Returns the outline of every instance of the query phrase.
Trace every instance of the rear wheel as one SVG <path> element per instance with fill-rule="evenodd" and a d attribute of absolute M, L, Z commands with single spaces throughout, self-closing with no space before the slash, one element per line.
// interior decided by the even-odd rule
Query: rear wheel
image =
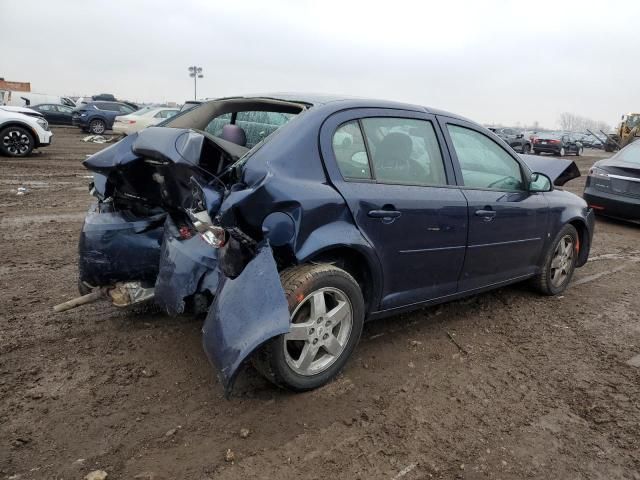
<path fill-rule="evenodd" d="M 572 225 L 568 224 L 563 227 L 547 250 L 543 262 L 541 271 L 539 275 L 533 279 L 534 285 L 540 292 L 546 295 L 556 295 L 563 292 L 567 287 L 570 282 L 575 269 L 575 265 L 577 260 L 579 240 L 577 230 Z"/>
<path fill-rule="evenodd" d="M 289 333 L 271 339 L 253 356 L 253 364 L 264 376 L 277 385 L 296 391 L 310 390 L 321 386 L 328 382 L 342 369 L 358 343 L 364 322 L 364 301 L 359 285 L 349 273 L 332 265 L 305 265 L 284 271 L 280 276 L 289 305 L 291 327 Z"/>
<path fill-rule="evenodd" d="M 105 132 L 106 130 L 106 125 L 104 121 L 100 119 L 95 119 L 90 122 L 89 127 L 90 132 L 94 134 L 99 135 Z"/>
<path fill-rule="evenodd" d="M 35 145 L 34 136 L 26 129 L 19 126 L 10 126 L 0 131 L 0 152 L 6 156 L 17 157 L 21 157 L 28 156 L 32 151 Z"/>

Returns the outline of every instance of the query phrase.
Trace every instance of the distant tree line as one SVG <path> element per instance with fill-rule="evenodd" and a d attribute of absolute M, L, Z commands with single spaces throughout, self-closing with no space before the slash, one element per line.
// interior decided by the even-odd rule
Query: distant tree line
<path fill-rule="evenodd" d="M 588 129 L 596 133 L 600 131 L 608 132 L 611 128 L 606 122 L 594 120 L 574 114 L 567 112 L 560 113 L 558 123 L 563 131 L 584 132 Z"/>

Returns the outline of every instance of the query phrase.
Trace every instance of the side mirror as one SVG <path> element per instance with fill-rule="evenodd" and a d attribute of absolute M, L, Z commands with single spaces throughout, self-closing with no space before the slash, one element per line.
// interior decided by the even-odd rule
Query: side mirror
<path fill-rule="evenodd" d="M 553 185 L 549 177 L 545 174 L 536 172 L 532 174 L 530 183 L 529 184 L 529 192 L 548 192 L 553 189 Z"/>

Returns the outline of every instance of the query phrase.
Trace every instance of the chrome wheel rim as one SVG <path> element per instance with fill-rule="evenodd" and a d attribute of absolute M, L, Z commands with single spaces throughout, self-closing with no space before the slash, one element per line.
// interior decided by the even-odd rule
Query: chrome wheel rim
<path fill-rule="evenodd" d="M 284 354 L 287 365 L 296 373 L 305 376 L 314 375 L 326 370 L 337 361 L 344 351 L 351 335 L 353 324 L 353 309 L 351 303 L 345 293 L 337 288 L 325 287 L 312 292 L 302 300 L 291 315 L 291 324 L 289 333 L 284 335 Z"/>
<path fill-rule="evenodd" d="M 30 140 L 28 136 L 24 133 L 20 131 L 16 130 L 9 130 L 2 139 L 3 145 L 7 152 L 12 155 L 23 155 L 29 150 L 30 146 Z"/>
<path fill-rule="evenodd" d="M 93 133 L 98 134 L 100 134 L 104 132 L 105 128 L 103 123 L 98 121 L 94 121 L 93 123 L 92 121 L 92 129 Z"/>
<path fill-rule="evenodd" d="M 572 268 L 574 255 L 574 241 L 572 235 L 565 235 L 560 241 L 556 247 L 551 263 L 551 282 L 553 286 L 558 287 L 562 286 L 567 280 Z"/>
<path fill-rule="evenodd" d="M 565 156 L 565 152 L 566 153 L 564 148 L 561 148 L 560 152 L 560 156 Z"/>

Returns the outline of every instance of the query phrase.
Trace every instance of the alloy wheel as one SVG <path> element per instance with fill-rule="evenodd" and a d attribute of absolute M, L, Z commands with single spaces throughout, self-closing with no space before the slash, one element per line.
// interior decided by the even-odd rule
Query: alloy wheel
<path fill-rule="evenodd" d="M 105 129 L 105 126 L 103 122 L 96 120 L 95 120 L 91 122 L 91 131 L 95 134 L 100 134 L 104 133 Z"/>
<path fill-rule="evenodd" d="M 555 288 L 561 287 L 566 281 L 571 272 L 573 266 L 574 250 L 574 238 L 570 235 L 565 235 L 558 243 L 554 252 L 550 267 L 551 267 L 551 282 Z"/>
<path fill-rule="evenodd" d="M 285 361 L 290 368 L 299 375 L 308 376 L 317 374 L 325 370 L 335 363 L 346 348 L 353 326 L 353 308 L 346 294 L 337 288 L 326 287 L 317 290 L 306 296 L 298 305 L 292 314 L 290 331 L 284 337 L 284 347 Z"/>
<path fill-rule="evenodd" d="M 8 153 L 11 155 L 23 155 L 27 153 L 30 147 L 31 140 L 26 134 L 18 130 L 9 130 L 4 136 L 2 140 L 3 141 L 3 145 Z"/>

